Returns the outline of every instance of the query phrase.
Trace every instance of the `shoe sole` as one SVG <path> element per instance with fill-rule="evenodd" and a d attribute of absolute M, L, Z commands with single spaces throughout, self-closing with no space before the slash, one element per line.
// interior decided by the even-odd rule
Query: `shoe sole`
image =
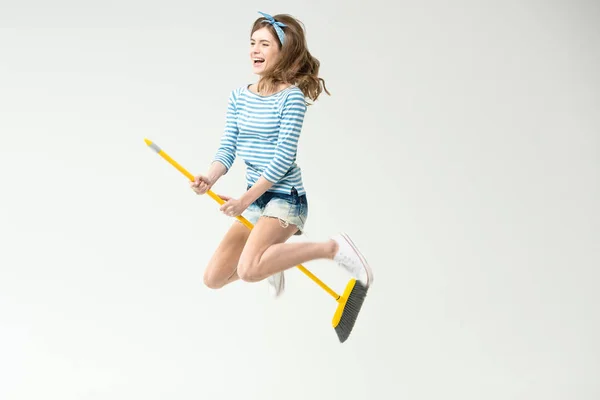
<path fill-rule="evenodd" d="M 341 233 L 341 235 L 352 248 L 361 261 L 364 269 L 367 275 L 367 281 L 366 286 L 368 289 L 373 282 L 373 273 L 371 268 L 362 253 L 358 249 L 358 248 L 346 233 Z"/>

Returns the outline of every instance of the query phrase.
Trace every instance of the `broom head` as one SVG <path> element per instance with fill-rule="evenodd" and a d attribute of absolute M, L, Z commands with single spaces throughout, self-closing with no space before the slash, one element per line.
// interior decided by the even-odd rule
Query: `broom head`
<path fill-rule="evenodd" d="M 345 342 L 351 333 L 363 304 L 367 294 L 368 288 L 359 281 L 353 278 L 348 283 L 343 294 L 338 301 L 338 306 L 335 314 L 333 318 L 332 324 L 341 343 Z"/>

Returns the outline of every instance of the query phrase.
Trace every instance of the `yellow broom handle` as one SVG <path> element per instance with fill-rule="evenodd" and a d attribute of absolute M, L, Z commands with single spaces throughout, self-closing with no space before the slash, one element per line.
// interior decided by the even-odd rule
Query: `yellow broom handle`
<path fill-rule="evenodd" d="M 194 176 L 173 159 L 157 145 L 148 139 L 144 139 L 145 143 L 159 155 L 167 161 L 184 175 L 192 182 L 196 179 Z M 341 297 L 302 265 L 296 265 L 299 269 L 333 297 L 337 300 Z M 209 189 L 206 193 L 221 205 L 226 202 Z M 236 217 L 241 222 L 251 230 L 253 228 L 253 224 L 241 215 Z"/>

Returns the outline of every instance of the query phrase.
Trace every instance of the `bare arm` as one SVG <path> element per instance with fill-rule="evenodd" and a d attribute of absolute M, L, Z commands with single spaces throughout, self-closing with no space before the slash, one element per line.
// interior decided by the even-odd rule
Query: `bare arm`
<path fill-rule="evenodd" d="M 264 193 L 273 186 L 273 183 L 261 176 L 254 185 L 241 196 L 240 200 L 245 207 L 247 207 L 251 204 L 257 199 Z"/>
<path fill-rule="evenodd" d="M 210 166 L 207 175 L 208 178 L 212 184 L 211 186 L 213 185 L 227 172 L 228 168 L 220 162 L 218 161 L 214 161 Z"/>

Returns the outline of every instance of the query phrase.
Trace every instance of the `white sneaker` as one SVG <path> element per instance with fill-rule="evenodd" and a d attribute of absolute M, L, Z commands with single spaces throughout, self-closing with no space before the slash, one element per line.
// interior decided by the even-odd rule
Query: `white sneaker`
<path fill-rule="evenodd" d="M 269 286 L 270 291 L 272 296 L 276 297 L 280 296 L 283 292 L 285 288 L 285 277 L 283 271 L 275 274 L 268 277 L 267 279 Z"/>
<path fill-rule="evenodd" d="M 337 243 L 339 248 L 333 260 L 343 267 L 355 278 L 363 283 L 368 287 L 373 283 L 373 273 L 364 256 L 360 252 L 357 247 L 347 234 L 344 233 L 340 233 L 330 238 Z"/>

